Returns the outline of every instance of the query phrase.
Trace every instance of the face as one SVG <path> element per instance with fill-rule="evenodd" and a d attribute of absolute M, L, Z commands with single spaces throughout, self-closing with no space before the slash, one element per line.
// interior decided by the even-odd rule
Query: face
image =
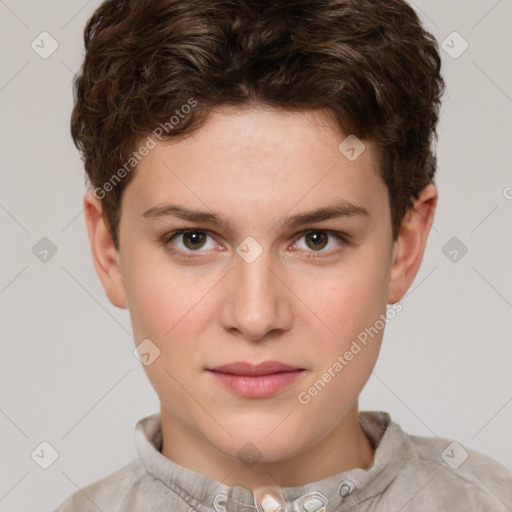
<path fill-rule="evenodd" d="M 285 459 L 303 451 L 334 429 L 354 403 L 369 376 L 378 355 L 382 331 L 357 348 L 352 344 L 367 327 L 374 326 L 386 311 L 393 248 L 387 187 L 377 172 L 376 156 L 371 144 L 352 162 L 337 148 L 344 139 L 321 114 L 287 113 L 257 109 L 237 112 L 225 109 L 214 112 L 205 126 L 189 138 L 173 144 L 158 144 L 142 161 L 123 195 L 119 253 L 127 305 L 130 311 L 136 345 L 149 338 L 161 354 L 145 368 L 166 413 L 187 430 L 224 453 L 233 456 L 248 442 L 256 446 L 266 461 Z M 351 351 L 350 361 L 343 355 Z"/>
<path fill-rule="evenodd" d="M 426 187 L 403 222 L 397 241 L 392 241 L 391 216 L 387 188 L 379 174 L 376 150 L 368 140 L 358 156 L 347 142 L 338 149 L 347 134 L 340 134 L 321 112 L 295 113 L 259 108 L 236 110 L 222 107 L 210 115 L 206 124 L 191 136 L 172 143 L 157 143 L 138 165 L 135 175 L 123 193 L 118 251 L 102 220 L 101 203 L 88 193 L 84 203 L 94 262 L 110 300 L 119 307 L 129 307 L 136 345 L 142 344 L 147 374 L 160 399 L 165 441 L 167 427 L 178 451 L 182 445 L 222 459 L 254 454 L 263 463 L 273 464 L 309 453 L 336 433 L 338 441 L 346 444 L 348 423 L 357 426 L 357 399 L 376 362 L 381 342 L 387 305 L 399 301 L 414 278 L 422 257 L 437 198 L 434 186 Z M 188 466 L 186 457 L 174 454 L 178 462 Z"/>

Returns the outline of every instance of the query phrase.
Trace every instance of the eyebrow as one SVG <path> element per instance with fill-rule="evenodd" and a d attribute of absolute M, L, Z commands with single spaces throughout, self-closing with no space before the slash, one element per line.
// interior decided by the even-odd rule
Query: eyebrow
<path fill-rule="evenodd" d="M 309 224 L 336 218 L 359 217 L 370 217 L 368 209 L 345 200 L 341 200 L 334 204 L 316 209 L 312 211 L 300 213 L 281 220 L 278 223 L 282 229 L 291 228 L 295 228 L 302 225 Z M 163 218 L 171 216 L 194 222 L 209 224 L 216 227 L 223 227 L 231 231 L 234 231 L 232 224 L 227 220 L 215 214 L 207 212 L 189 209 L 177 204 L 167 204 L 162 206 L 156 206 L 151 208 L 141 215 L 146 218 Z"/>

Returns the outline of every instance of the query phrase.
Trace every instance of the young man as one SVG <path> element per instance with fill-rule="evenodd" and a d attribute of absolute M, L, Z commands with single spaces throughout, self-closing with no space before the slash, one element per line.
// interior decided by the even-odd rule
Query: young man
<path fill-rule="evenodd" d="M 91 187 L 83 201 L 94 263 L 109 300 L 117 307 L 129 308 L 137 351 L 161 404 L 160 413 L 140 420 L 135 429 L 139 459 L 71 496 L 57 511 L 339 511 L 512 510 L 512 474 L 487 457 L 450 441 L 409 436 L 384 412 L 358 412 L 358 398 L 376 362 L 386 322 L 401 309 L 400 301 L 418 272 L 436 206 L 434 139 L 443 84 L 436 42 L 404 0 L 317 0 L 272 3 L 237 0 L 135 0 L 103 2 L 85 27 L 85 62 L 76 82 L 71 134 L 82 154 Z"/>

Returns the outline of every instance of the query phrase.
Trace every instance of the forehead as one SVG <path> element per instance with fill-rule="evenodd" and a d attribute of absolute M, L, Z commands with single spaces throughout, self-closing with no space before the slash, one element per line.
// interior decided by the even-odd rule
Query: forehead
<path fill-rule="evenodd" d="M 191 142 L 222 144 L 229 143 L 234 147 L 244 152 L 246 156 L 260 157 L 270 155 L 280 156 L 284 152 L 290 149 L 298 150 L 304 140 L 308 140 L 312 143 L 317 144 L 325 141 L 325 136 L 328 132 L 332 138 L 341 140 L 344 136 L 335 125 L 334 121 L 328 112 L 319 110 L 301 111 L 291 111 L 260 106 L 250 107 L 221 107 L 216 109 L 211 113 L 203 127 L 191 135 Z"/>
<path fill-rule="evenodd" d="M 281 209 L 301 211 L 341 200 L 371 208 L 387 197 L 385 185 L 377 171 L 377 159 L 373 145 L 367 141 L 359 141 L 358 151 L 365 148 L 354 160 L 343 145 L 349 134 L 340 133 L 327 113 L 320 111 L 298 112 L 259 108 L 237 109 L 224 107 L 213 112 L 202 127 L 191 135 L 177 141 L 159 142 L 138 165 L 135 175 L 125 191 L 128 200 L 136 200 L 140 212 L 169 202 L 222 212 L 251 210 L 262 215 Z"/>

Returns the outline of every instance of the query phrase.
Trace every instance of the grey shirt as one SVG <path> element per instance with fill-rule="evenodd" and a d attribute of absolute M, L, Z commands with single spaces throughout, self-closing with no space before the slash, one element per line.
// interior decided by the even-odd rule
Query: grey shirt
<path fill-rule="evenodd" d="M 446 439 L 421 437 L 407 434 L 384 412 L 363 411 L 359 415 L 360 425 L 375 447 L 374 463 L 366 469 L 351 469 L 318 481 L 299 486 L 270 489 L 252 492 L 245 488 L 228 486 L 177 464 L 160 454 L 162 439 L 160 415 L 154 414 L 139 421 L 135 428 L 135 440 L 139 458 L 112 474 L 76 492 L 57 508 L 55 512 L 161 512 L 213 512 L 238 511 L 281 512 L 376 511 L 380 512 L 473 511 L 512 512 L 512 473 L 497 462 L 482 454 Z"/>

